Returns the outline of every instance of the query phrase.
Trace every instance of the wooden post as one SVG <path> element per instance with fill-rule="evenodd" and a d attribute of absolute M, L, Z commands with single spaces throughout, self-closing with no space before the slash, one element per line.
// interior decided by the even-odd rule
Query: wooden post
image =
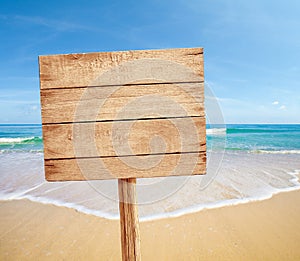
<path fill-rule="evenodd" d="M 136 203 L 136 178 L 129 178 L 125 179 L 118 179 L 119 200 L 120 220 L 121 235 L 122 257 L 123 261 L 141 261 L 140 243 L 139 224 L 138 215 L 138 211 Z"/>

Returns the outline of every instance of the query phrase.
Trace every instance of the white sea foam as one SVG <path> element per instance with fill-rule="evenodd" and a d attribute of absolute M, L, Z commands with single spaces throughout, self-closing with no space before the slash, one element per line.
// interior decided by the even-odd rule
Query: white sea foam
<path fill-rule="evenodd" d="M 283 189 L 275 189 L 274 191 L 259 197 L 244 198 L 223 200 L 221 201 L 191 206 L 177 210 L 173 211 L 156 214 L 152 214 L 145 216 L 139 218 L 140 222 L 145 222 L 155 220 L 170 218 L 174 218 L 208 209 L 214 209 L 229 206 L 235 206 L 241 204 L 266 200 L 271 198 L 275 195 L 280 193 L 294 191 L 300 189 L 300 185 L 299 184 L 295 186 Z M 21 200 L 26 199 L 35 202 L 44 204 L 53 205 L 60 207 L 64 207 L 76 210 L 79 212 L 89 215 L 97 216 L 103 218 L 111 220 L 118 220 L 120 215 L 116 213 L 114 214 L 108 213 L 104 211 L 99 210 L 91 209 L 79 204 L 65 202 L 61 200 L 57 200 L 51 199 L 44 197 L 35 197 L 30 195 L 26 195 L 26 193 L 22 193 L 20 194 L 10 194 L 4 195 L 0 194 L 0 200 Z M 293 172 L 298 175 L 300 171 Z M 299 179 L 296 177 L 295 181 Z"/>
<path fill-rule="evenodd" d="M 250 151 L 251 153 L 255 153 L 270 154 L 300 154 L 300 150 L 253 150 L 255 151 Z"/>
<path fill-rule="evenodd" d="M 222 135 L 226 134 L 226 128 L 213 128 L 211 129 L 206 129 L 206 134 L 211 135 Z"/>
<path fill-rule="evenodd" d="M 181 216 L 186 214 L 208 209 L 240 204 L 267 199 L 278 193 L 300 189 L 299 177 L 300 171 L 300 154 L 268 154 L 226 153 L 219 172 L 215 179 L 206 188 L 201 188 L 202 176 L 195 176 L 189 177 L 178 191 L 168 197 L 152 203 L 139 205 L 139 212 L 141 221 Z M 43 155 L 26 153 L 22 154 L 6 154 L 0 155 L 1 172 L 0 189 L 0 200 L 13 200 L 26 199 L 37 202 L 75 209 L 80 212 L 109 219 L 119 219 L 118 202 L 105 196 L 108 183 L 103 184 L 104 181 L 88 182 L 65 182 L 49 183 L 44 180 L 43 167 Z M 143 186 L 137 187 L 138 199 L 148 196 L 151 200 L 151 195 L 144 195 Z M 111 182 L 113 192 L 117 194 L 117 182 Z M 157 187 L 151 192 L 156 195 L 161 188 Z M 208 173 L 213 163 L 208 162 Z"/>
<path fill-rule="evenodd" d="M 9 149 L 1 149 L 0 152 L 0 154 L 9 154 L 14 153 L 12 154 L 19 153 L 42 153 L 43 151 L 43 149 L 30 149 L 32 150 L 24 149 L 13 149 L 15 150 Z"/>
<path fill-rule="evenodd" d="M 34 139 L 34 137 L 17 137 L 15 138 L 0 138 L 0 144 L 13 143 L 20 143 L 25 141 L 28 140 Z"/>

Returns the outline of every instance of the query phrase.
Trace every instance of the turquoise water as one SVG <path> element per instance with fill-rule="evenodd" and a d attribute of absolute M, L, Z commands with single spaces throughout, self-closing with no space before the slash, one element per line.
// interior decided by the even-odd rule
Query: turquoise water
<path fill-rule="evenodd" d="M 208 150 L 220 150 L 224 149 L 228 151 L 245 151 L 257 153 L 300 153 L 300 125 L 258 125 L 252 124 L 234 125 L 226 125 L 226 128 L 208 128 L 207 133 L 207 144 Z M 37 124 L 33 125 L 0 125 L 0 152 L 42 152 L 43 148 L 42 137 L 42 132 L 41 125 Z"/>
<path fill-rule="evenodd" d="M 244 151 L 256 153 L 300 153 L 300 125 L 279 125 L 271 124 L 273 125 L 261 124 L 260 125 L 254 124 L 229 124 L 224 128 L 218 128 L 208 129 L 207 140 L 208 148 L 217 149 L 225 148 L 226 151 Z"/>
<path fill-rule="evenodd" d="M 227 141 L 226 150 L 242 150 L 262 152 L 288 152 L 293 153 L 300 152 L 300 125 L 227 125 Z"/>
<path fill-rule="evenodd" d="M 42 129 L 40 124 L 2 124 L 0 127 L 0 152 L 42 152 L 43 148 L 42 133 Z"/>
<path fill-rule="evenodd" d="M 207 133 L 207 175 L 148 179 L 138 179 L 137 190 L 141 220 L 148 220 L 186 214 L 204 209 L 244 203 L 269 198 L 280 192 L 300 189 L 299 177 L 300 173 L 300 125 L 248 125 L 229 125 L 218 128 L 208 126 Z M 117 180 L 74 182 L 56 182 L 52 183 L 45 181 L 44 175 L 42 130 L 40 125 L 36 125 L 0 125 L 0 200 L 11 200 L 26 199 L 37 202 L 72 208 L 82 212 L 110 219 L 115 219 L 119 218 L 118 207 Z M 164 194 L 167 189 L 173 193 Z"/>

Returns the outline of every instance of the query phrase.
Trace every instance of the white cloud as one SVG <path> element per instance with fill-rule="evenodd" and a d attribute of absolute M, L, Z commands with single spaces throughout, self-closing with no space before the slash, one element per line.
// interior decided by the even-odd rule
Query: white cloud
<path fill-rule="evenodd" d="M 271 104 L 274 105 L 278 105 L 280 103 L 277 101 L 275 101 Z"/>
<path fill-rule="evenodd" d="M 30 110 L 36 111 L 37 109 L 38 111 L 38 106 L 36 105 L 32 105 L 31 107 L 30 105 Z"/>
<path fill-rule="evenodd" d="M 241 100 L 231 98 L 227 98 L 215 97 L 216 100 L 221 103 L 234 104 L 244 104 L 247 103 Z"/>
<path fill-rule="evenodd" d="M 281 110 L 286 110 L 286 106 L 284 105 L 283 105 L 278 108 Z"/>

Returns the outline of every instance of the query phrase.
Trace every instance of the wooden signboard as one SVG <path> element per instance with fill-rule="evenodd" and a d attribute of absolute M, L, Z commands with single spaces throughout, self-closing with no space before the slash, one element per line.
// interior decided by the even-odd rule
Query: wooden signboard
<path fill-rule="evenodd" d="M 137 227 L 126 228 L 126 221 L 122 216 L 128 216 L 130 222 L 137 219 L 137 211 L 135 207 L 135 178 L 202 174 L 206 173 L 206 145 L 204 97 L 203 48 L 185 48 L 184 49 L 150 50 L 40 56 L 39 60 L 42 121 L 44 148 L 45 176 L 48 181 L 88 180 L 119 178 L 119 188 L 121 223 L 123 228 L 122 235 L 130 233 L 127 229 L 132 229 L 132 240 L 122 236 L 123 260 L 131 259 L 132 255 L 139 256 L 137 244 L 138 232 Z M 127 245 L 127 253 L 123 248 Z M 131 243 L 135 246 L 128 247 Z"/>

